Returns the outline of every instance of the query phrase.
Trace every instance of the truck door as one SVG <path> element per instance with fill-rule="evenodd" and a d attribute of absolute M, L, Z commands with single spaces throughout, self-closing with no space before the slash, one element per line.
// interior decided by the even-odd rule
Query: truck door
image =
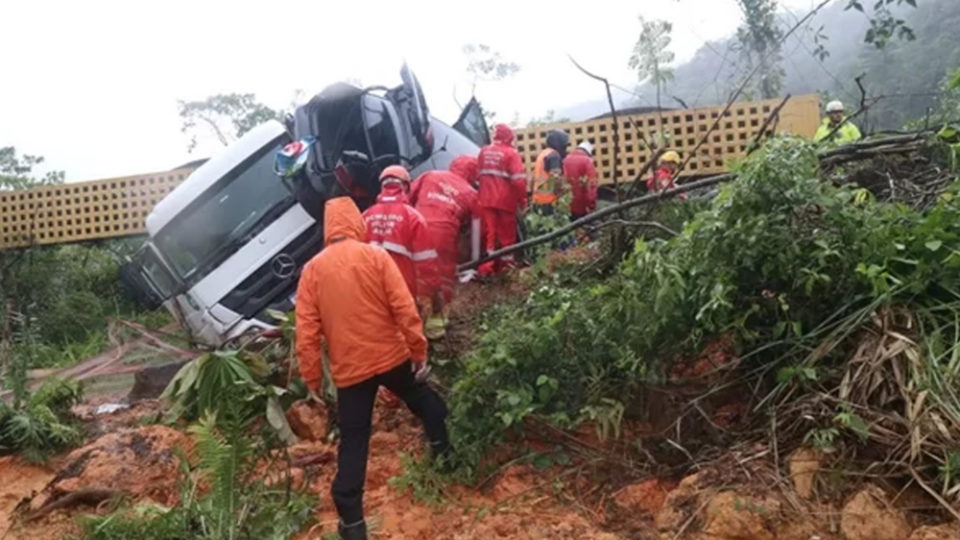
<path fill-rule="evenodd" d="M 480 147 L 482 147 L 490 144 L 489 130 L 483 114 L 482 108 L 474 96 L 471 99 L 461 112 L 460 116 L 456 122 L 452 127 Z"/>
<path fill-rule="evenodd" d="M 419 158 L 426 159 L 432 152 L 434 143 L 430 120 L 430 114 L 420 85 L 416 77 L 405 63 L 401 70 L 401 77 L 403 84 L 392 97 L 402 118 L 410 127 L 413 135 L 420 147 Z"/>

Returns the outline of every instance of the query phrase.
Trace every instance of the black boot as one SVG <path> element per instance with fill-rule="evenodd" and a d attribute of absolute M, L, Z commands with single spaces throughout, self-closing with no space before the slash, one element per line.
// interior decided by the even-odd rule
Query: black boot
<path fill-rule="evenodd" d="M 348 526 L 343 524 L 343 522 L 339 522 L 338 527 L 338 535 L 344 540 L 367 540 L 367 533 L 365 521 L 362 521 L 355 523 Z"/>
<path fill-rule="evenodd" d="M 439 472 L 445 474 L 451 473 L 458 468 L 460 464 L 456 459 L 456 457 L 448 441 L 440 442 L 430 442 L 430 454 L 433 467 Z"/>

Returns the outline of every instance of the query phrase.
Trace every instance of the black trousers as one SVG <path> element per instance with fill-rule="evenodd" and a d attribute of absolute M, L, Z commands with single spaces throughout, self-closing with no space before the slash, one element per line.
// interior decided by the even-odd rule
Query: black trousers
<path fill-rule="evenodd" d="M 544 205 L 534 203 L 532 206 L 533 211 L 538 214 L 545 216 L 550 216 L 554 215 L 556 208 L 556 204 L 542 204 Z"/>
<path fill-rule="evenodd" d="M 338 468 L 332 487 L 332 495 L 341 521 L 348 526 L 363 520 L 363 493 L 366 474 L 373 407 L 379 387 L 384 386 L 400 398 L 406 405 L 422 422 L 434 455 L 446 453 L 449 449 L 449 441 L 445 423 L 447 408 L 441 397 L 426 384 L 416 382 L 411 369 L 412 364 L 408 361 L 391 370 L 349 387 L 337 389 L 337 406 L 340 437 L 338 452 Z"/>

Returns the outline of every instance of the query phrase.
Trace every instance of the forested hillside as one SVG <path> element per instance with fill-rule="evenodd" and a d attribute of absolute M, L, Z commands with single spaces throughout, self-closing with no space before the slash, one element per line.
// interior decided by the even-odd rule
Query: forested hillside
<path fill-rule="evenodd" d="M 783 71 L 783 94 L 821 93 L 824 99 L 841 99 L 854 107 L 860 102 L 860 93 L 854 78 L 865 73 L 863 84 L 869 96 L 883 96 L 862 122 L 870 130 L 900 128 L 905 121 L 922 118 L 936 102 L 944 76 L 960 63 L 960 40 L 956 37 L 960 22 L 960 3 L 955 0 L 927 0 L 918 3 L 917 9 L 905 5 L 897 11 L 917 37 L 914 41 L 890 40 L 882 50 L 863 41 L 869 23 L 866 16 L 854 10 L 844 10 L 846 2 L 834 2 L 785 40 L 780 65 Z M 680 107 L 674 96 L 690 106 L 724 103 L 747 71 L 736 50 L 736 39 L 732 36 L 727 40 L 705 44 L 690 61 L 675 68 L 675 80 L 666 85 L 663 107 Z M 641 85 L 636 91 L 638 96 L 624 104 L 629 106 L 654 104 L 654 89 L 648 85 Z M 807 13 L 798 11 L 782 11 L 778 19 L 783 28 L 791 27 Z M 822 59 L 816 52 L 816 35 L 825 36 L 821 41 L 829 55 Z"/>

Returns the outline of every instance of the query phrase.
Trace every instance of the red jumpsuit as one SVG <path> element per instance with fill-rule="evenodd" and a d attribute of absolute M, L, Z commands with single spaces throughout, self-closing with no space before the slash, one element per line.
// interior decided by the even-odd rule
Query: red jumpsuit
<path fill-rule="evenodd" d="M 478 176 L 479 190 L 478 205 L 481 210 L 485 239 L 485 248 L 488 253 L 516 243 L 517 211 L 526 206 L 526 173 L 520 156 L 513 146 L 514 134 L 511 128 L 504 124 L 498 124 L 495 129 L 494 143 L 481 149 L 478 158 Z M 506 255 L 499 261 L 490 261 L 480 266 L 479 271 L 480 275 L 489 275 L 506 266 L 511 266 L 513 262 L 513 255 Z"/>
<path fill-rule="evenodd" d="M 655 173 L 647 182 L 647 188 L 652 193 L 658 193 L 676 187 L 672 172 L 666 167 L 660 167 Z M 684 201 L 687 197 L 686 194 L 681 194 L 676 197 Z"/>
<path fill-rule="evenodd" d="M 564 176 L 572 192 L 572 200 L 570 208 L 571 218 L 576 220 L 595 210 L 597 201 L 598 183 L 598 175 L 592 158 L 584 149 L 578 148 L 564 158 L 563 165 Z"/>
<path fill-rule="evenodd" d="M 647 187 L 650 192 L 658 193 L 675 187 L 672 172 L 666 167 L 660 167 L 647 182 Z"/>
<path fill-rule="evenodd" d="M 454 281 L 459 254 L 459 242 L 461 227 L 477 214 L 477 192 L 471 185 L 477 173 L 477 159 L 464 155 L 456 158 L 450 165 L 450 171 L 430 171 L 423 174 L 413 182 L 409 196 L 410 202 L 421 213 L 425 220 L 438 254 L 437 262 L 438 282 L 446 304 L 451 301 Z"/>
<path fill-rule="evenodd" d="M 366 210 L 362 215 L 366 225 L 365 242 L 385 249 L 393 258 L 414 298 L 429 299 L 436 289 L 436 265 L 437 255 L 423 216 L 409 204 L 401 186 L 394 184 L 386 184 L 377 199 L 377 203 Z"/>

